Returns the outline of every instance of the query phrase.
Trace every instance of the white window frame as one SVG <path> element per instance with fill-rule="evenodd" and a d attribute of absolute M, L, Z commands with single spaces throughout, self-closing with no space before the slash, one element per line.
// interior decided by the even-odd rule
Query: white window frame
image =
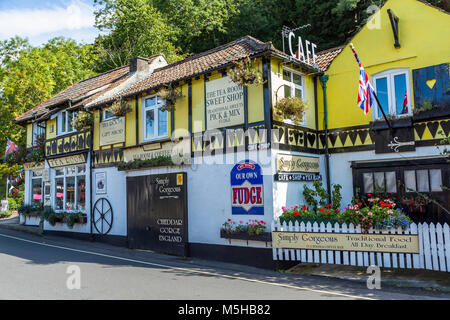
<path fill-rule="evenodd" d="M 72 131 L 68 131 L 69 124 L 69 120 L 68 113 L 72 113 L 72 119 L 76 116 L 77 112 L 73 111 L 72 111 L 62 110 L 64 111 L 60 111 L 57 116 L 57 136 L 63 135 L 75 132 L 76 131 L 74 127 L 72 125 Z M 62 127 L 63 113 L 65 113 L 65 131 L 62 131 Z"/>
<path fill-rule="evenodd" d="M 143 97 L 142 102 L 142 109 L 141 113 L 142 119 L 141 123 L 142 125 L 142 135 L 143 133 L 142 140 L 143 142 L 156 141 L 168 138 L 169 136 L 169 113 L 167 110 L 167 132 L 162 135 L 158 135 L 159 116 L 159 112 L 158 112 L 161 107 L 165 106 L 165 100 L 161 98 L 154 94 L 155 95 L 150 95 Z M 154 109 L 154 120 L 155 124 L 154 127 L 155 133 L 152 137 L 148 137 L 147 133 L 146 118 L 146 111 Z M 146 107 L 146 100 L 156 97 L 164 101 L 160 104 L 156 103 L 154 106 Z"/>
<path fill-rule="evenodd" d="M 291 91 L 291 97 L 295 97 L 295 89 L 299 89 L 302 93 L 301 98 L 304 102 L 305 100 L 305 75 L 302 73 L 292 69 L 284 67 L 281 74 L 281 77 L 283 85 L 289 87 Z M 293 79 L 294 74 L 301 76 L 302 81 L 301 85 L 296 84 Z M 284 71 L 290 72 L 290 81 L 288 81 L 284 79 Z M 297 124 L 304 125 L 306 124 L 306 112 L 304 112 L 303 121 Z M 283 123 L 284 122 L 289 124 L 293 124 L 297 125 L 292 120 L 288 119 L 284 119 Z M 284 96 L 284 89 L 283 91 L 283 98 Z"/>
<path fill-rule="evenodd" d="M 401 69 L 392 69 L 388 70 L 372 75 L 371 80 L 375 93 L 377 93 L 376 80 L 383 78 L 387 78 L 388 98 L 389 104 L 388 109 L 389 111 L 387 115 L 391 115 L 397 118 L 411 116 L 412 114 L 412 102 L 411 93 L 410 70 L 407 68 L 403 68 Z M 407 103 L 408 113 L 402 114 L 396 114 L 396 104 L 395 95 L 394 76 L 401 74 L 405 74 L 406 87 L 407 91 L 408 105 Z M 373 120 L 379 119 L 383 117 L 377 102 L 375 100 L 374 105 Z"/>
<path fill-rule="evenodd" d="M 113 111 L 110 111 L 110 108 L 106 108 L 102 110 L 102 122 L 105 121 L 106 121 L 117 118 L 112 112 Z M 111 112 L 112 116 L 110 117 L 106 117 L 106 112 L 108 111 Z"/>
<path fill-rule="evenodd" d="M 86 189 L 85 196 L 85 210 L 78 210 L 78 177 L 84 176 L 86 187 L 88 186 L 87 181 L 87 167 L 84 163 L 85 171 L 79 174 L 78 168 L 84 164 L 79 164 L 81 165 L 76 165 L 65 167 L 56 168 L 54 176 L 52 180 L 54 191 L 54 195 L 53 207 L 55 212 L 81 212 L 86 213 L 87 202 L 86 200 L 88 191 Z M 67 177 L 74 177 L 75 182 L 74 195 L 74 209 L 66 209 L 67 197 Z M 57 187 L 56 180 L 61 178 L 63 179 L 63 209 L 56 209 L 57 201 Z M 75 167 L 75 173 L 70 173 L 72 174 L 67 173 L 67 168 L 72 168 L 70 167 Z M 56 175 L 56 169 L 63 169 L 63 175 Z"/>

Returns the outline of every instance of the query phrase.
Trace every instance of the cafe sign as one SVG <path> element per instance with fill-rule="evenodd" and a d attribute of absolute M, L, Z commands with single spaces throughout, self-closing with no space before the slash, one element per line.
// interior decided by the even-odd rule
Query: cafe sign
<path fill-rule="evenodd" d="M 25 172 L 26 171 L 37 170 L 41 170 L 45 168 L 45 163 L 43 162 L 28 162 L 23 164 Z"/>
<path fill-rule="evenodd" d="M 373 252 L 407 253 L 414 254 L 419 254 L 419 242 L 418 235 L 372 234 L 365 234 L 327 233 L 305 232 L 272 232 L 273 248 L 324 250 L 352 251 Z"/>
<path fill-rule="evenodd" d="M 227 76 L 214 80 L 205 82 L 205 97 L 206 119 L 207 130 L 239 125 L 244 124 L 244 92 L 242 87 L 235 83 Z"/>
<path fill-rule="evenodd" d="M 100 122 L 100 146 L 108 145 L 125 142 L 125 117 L 117 118 L 102 122 Z"/>

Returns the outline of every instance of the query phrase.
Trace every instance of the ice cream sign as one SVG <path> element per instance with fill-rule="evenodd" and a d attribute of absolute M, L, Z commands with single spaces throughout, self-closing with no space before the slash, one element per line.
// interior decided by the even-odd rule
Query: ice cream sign
<path fill-rule="evenodd" d="M 261 173 L 261 167 L 256 163 L 250 160 L 245 160 L 236 164 L 231 171 L 231 192 L 232 214 L 249 214 L 262 215 L 264 214 L 263 187 L 263 177 Z"/>

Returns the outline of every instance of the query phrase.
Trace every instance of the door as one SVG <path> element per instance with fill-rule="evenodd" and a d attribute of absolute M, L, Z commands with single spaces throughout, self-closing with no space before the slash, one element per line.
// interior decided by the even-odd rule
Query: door
<path fill-rule="evenodd" d="M 186 173 L 171 173 L 134 177 L 127 177 L 127 217 L 128 243 L 130 248 L 148 249 L 161 252 L 183 256 L 187 256 L 188 241 L 187 234 L 187 185 Z"/>

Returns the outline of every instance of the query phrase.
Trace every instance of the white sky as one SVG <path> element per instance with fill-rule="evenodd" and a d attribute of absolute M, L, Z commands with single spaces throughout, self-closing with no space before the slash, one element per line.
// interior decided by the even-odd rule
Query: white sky
<path fill-rule="evenodd" d="M 23 37 L 27 37 L 32 45 L 39 45 L 56 36 L 62 36 L 74 39 L 79 42 L 88 43 L 92 43 L 99 33 L 97 29 L 93 27 L 94 23 L 94 13 L 93 1 L 85 0 L 66 0 L 46 1 L 14 0 L 16 1 L 0 0 L 0 40 L 5 40 L 16 35 Z"/>

